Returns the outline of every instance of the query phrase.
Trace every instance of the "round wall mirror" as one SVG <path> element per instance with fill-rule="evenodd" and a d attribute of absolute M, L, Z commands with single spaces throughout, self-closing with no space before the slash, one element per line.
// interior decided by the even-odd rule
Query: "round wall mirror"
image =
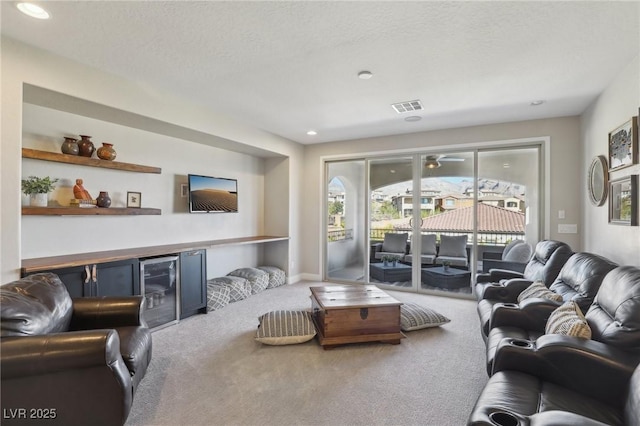
<path fill-rule="evenodd" d="M 605 203 L 608 191 L 608 170 L 607 161 L 604 156 L 595 156 L 589 168 L 588 179 L 588 194 L 591 201 L 594 205 L 601 206 Z"/>

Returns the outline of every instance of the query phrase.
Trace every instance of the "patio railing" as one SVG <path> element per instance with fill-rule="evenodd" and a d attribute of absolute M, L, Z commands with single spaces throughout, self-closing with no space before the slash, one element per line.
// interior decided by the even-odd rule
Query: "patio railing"
<path fill-rule="evenodd" d="M 353 239 L 353 229 L 343 229 L 339 230 L 327 231 L 328 241 L 332 242 L 344 240 Z"/>

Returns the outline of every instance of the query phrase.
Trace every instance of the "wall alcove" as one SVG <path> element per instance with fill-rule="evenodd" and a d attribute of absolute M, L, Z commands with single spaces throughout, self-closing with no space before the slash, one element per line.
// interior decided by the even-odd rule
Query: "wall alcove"
<path fill-rule="evenodd" d="M 43 217 L 40 210 L 24 206 L 21 230 L 21 259 L 26 263 L 57 256 L 80 256 L 84 253 L 121 250 L 205 241 L 247 239 L 246 243 L 223 247 L 213 243 L 207 246 L 207 275 L 211 277 L 225 275 L 235 268 L 265 264 L 277 266 L 289 272 L 289 157 L 280 154 L 216 136 L 28 84 L 23 84 L 22 176 L 37 175 L 61 178 L 57 188 L 50 197 L 50 205 Z M 239 213 L 188 214 L 186 209 L 187 197 L 181 198 L 178 182 L 189 173 L 238 178 Z M 64 136 L 90 134 L 96 147 L 107 141 L 114 144 L 118 162 L 130 165 L 123 168 L 91 164 L 99 161 L 74 159 L 60 162 L 60 146 Z M 86 187 L 94 197 L 98 191 L 109 191 L 113 202 L 108 214 L 79 215 L 67 205 L 72 195 L 71 187 L 76 178 L 83 178 Z M 142 209 L 126 209 L 126 195 L 128 191 L 142 192 Z M 263 236 L 273 236 L 274 240 L 265 242 Z M 43 161 L 42 155 L 56 159 Z"/>

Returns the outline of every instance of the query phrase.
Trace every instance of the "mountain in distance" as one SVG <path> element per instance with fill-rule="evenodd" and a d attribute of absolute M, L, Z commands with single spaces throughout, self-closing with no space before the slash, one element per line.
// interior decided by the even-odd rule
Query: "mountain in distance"
<path fill-rule="evenodd" d="M 473 188 L 473 180 L 465 178 L 422 178 L 421 185 L 424 190 L 431 190 L 440 191 L 440 195 L 453 194 L 464 194 L 468 190 Z M 525 186 L 508 182 L 499 181 L 488 179 L 479 179 L 479 190 L 490 190 L 502 195 L 507 196 L 522 195 L 525 191 Z M 411 187 L 411 181 L 407 181 L 386 186 L 377 190 L 386 196 L 393 196 L 405 194 Z"/>
<path fill-rule="evenodd" d="M 453 194 L 463 194 L 473 187 L 473 180 L 468 178 L 437 178 L 431 177 L 421 179 L 421 185 L 424 190 L 433 190 L 440 191 L 440 195 Z M 505 196 L 512 196 L 524 194 L 525 190 L 524 185 L 488 179 L 479 179 L 479 190 L 490 190 Z M 376 191 L 382 193 L 384 197 L 388 197 L 405 194 L 411 188 L 411 180 L 393 184 L 380 188 Z M 329 184 L 329 192 L 335 194 L 344 192 L 344 188 L 338 179 L 333 179 Z"/>

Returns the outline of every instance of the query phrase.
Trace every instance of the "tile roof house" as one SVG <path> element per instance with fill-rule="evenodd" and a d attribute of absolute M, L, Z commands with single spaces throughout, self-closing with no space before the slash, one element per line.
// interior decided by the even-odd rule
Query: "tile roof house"
<path fill-rule="evenodd" d="M 478 232 L 505 233 L 524 233 L 525 217 L 524 213 L 516 212 L 488 204 L 482 203 L 478 203 Z M 423 219 L 421 228 L 425 230 L 452 232 L 471 232 L 473 229 L 473 206 L 468 206 L 432 216 Z"/>

